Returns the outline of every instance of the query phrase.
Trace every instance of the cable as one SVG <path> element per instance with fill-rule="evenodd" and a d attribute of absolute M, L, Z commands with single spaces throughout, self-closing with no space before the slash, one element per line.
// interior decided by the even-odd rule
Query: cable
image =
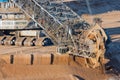
<path fill-rule="evenodd" d="M 88 9 L 89 12 L 92 16 L 92 10 L 91 9 L 89 0 L 86 0 L 86 2 Z"/>
<path fill-rule="evenodd" d="M 93 13 L 92 14 L 92 9 L 91 9 L 89 0 L 85 0 L 86 2 L 89 14 L 92 15 Z M 93 21 L 93 17 L 91 15 L 91 21 Z"/>

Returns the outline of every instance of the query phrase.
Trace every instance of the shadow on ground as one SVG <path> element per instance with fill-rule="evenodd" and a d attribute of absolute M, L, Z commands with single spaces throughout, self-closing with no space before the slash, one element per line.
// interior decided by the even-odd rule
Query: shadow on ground
<path fill-rule="evenodd" d="M 120 0 L 89 0 L 91 9 L 92 10 L 92 14 L 98 14 L 107 12 L 117 10 L 115 11 L 120 10 Z M 89 12 L 86 4 L 86 0 L 78 0 L 80 1 L 75 1 L 65 2 L 65 4 L 66 4 L 72 9 L 74 9 L 72 10 L 76 12 L 80 15 L 85 14 L 89 14 Z"/>
<path fill-rule="evenodd" d="M 111 39 L 113 41 L 107 45 L 107 50 L 105 56 L 107 58 L 110 60 L 106 65 L 106 69 L 115 74 L 118 75 L 120 74 L 120 31 L 120 27 L 115 27 L 117 28 L 108 28 L 104 30 L 106 31 L 108 35 L 114 35 L 112 36 L 116 35 L 114 36 L 119 35 L 119 36 L 116 37 Z"/>
<path fill-rule="evenodd" d="M 106 28 L 105 30 L 108 35 L 120 35 L 120 27 L 117 27 L 113 28 Z"/>

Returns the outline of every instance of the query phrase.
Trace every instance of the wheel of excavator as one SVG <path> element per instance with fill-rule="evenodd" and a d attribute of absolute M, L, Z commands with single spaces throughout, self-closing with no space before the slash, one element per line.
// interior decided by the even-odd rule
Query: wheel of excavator
<path fill-rule="evenodd" d="M 16 38 L 15 45 L 18 46 L 23 46 L 24 44 L 25 39 L 26 41 L 26 37 L 18 37 L 20 38 Z"/>
<path fill-rule="evenodd" d="M 91 52 L 89 52 L 94 54 L 92 57 L 92 54 L 90 58 L 86 58 L 87 65 L 92 68 L 94 68 L 101 65 L 99 64 L 101 63 L 100 60 L 101 58 L 104 59 L 105 48 L 104 39 L 103 35 L 100 33 L 100 30 L 94 30 L 90 33 L 89 33 L 85 40 L 87 40 L 85 42 L 89 43 L 89 41 L 91 41 L 89 45 L 89 46 L 91 49 L 90 48 Z"/>
<path fill-rule="evenodd" d="M 33 38 L 31 42 L 31 46 L 35 46 L 35 44 L 36 38 Z"/>
<path fill-rule="evenodd" d="M 36 46 L 43 46 L 43 44 L 42 44 L 45 38 L 46 37 L 41 37 L 37 39 L 36 38 L 35 45 Z"/>
<path fill-rule="evenodd" d="M 14 36 L 10 42 L 11 45 L 15 45 L 16 37 L 15 38 Z"/>
<path fill-rule="evenodd" d="M 53 43 L 50 38 L 45 38 L 42 43 L 43 46 L 49 46 L 53 45 Z"/>
<path fill-rule="evenodd" d="M 35 44 L 36 38 L 34 38 L 28 37 L 24 42 L 24 46 L 34 46 Z"/>
<path fill-rule="evenodd" d="M 0 44 L 3 45 L 4 45 L 4 42 L 6 38 L 6 36 L 4 36 L 0 38 Z"/>
<path fill-rule="evenodd" d="M 42 38 L 36 39 L 35 46 L 48 46 L 53 45 L 53 43 L 50 39 L 45 37 L 40 37 Z"/>
<path fill-rule="evenodd" d="M 4 41 L 4 45 L 14 45 L 14 43 L 16 39 L 16 37 L 14 36 L 7 36 L 7 37 Z"/>

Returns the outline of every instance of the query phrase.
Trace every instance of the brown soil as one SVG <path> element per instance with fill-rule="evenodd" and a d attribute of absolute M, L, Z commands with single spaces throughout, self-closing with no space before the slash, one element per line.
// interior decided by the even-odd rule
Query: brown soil
<path fill-rule="evenodd" d="M 76 78 L 80 79 L 81 80 L 105 80 L 105 79 L 107 76 L 101 73 L 100 69 L 98 68 L 99 69 L 94 69 L 82 68 L 81 66 L 77 65 L 75 67 L 75 63 L 73 62 L 69 65 L 25 65 L 7 64 L 3 62 L 5 61 L 1 61 L 0 76 L 1 80 L 77 80 Z M 5 64 L 2 64 L 3 63 Z"/>

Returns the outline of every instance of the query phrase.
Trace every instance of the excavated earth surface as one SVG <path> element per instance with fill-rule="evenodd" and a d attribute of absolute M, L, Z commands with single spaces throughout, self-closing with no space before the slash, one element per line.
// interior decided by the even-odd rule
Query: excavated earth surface
<path fill-rule="evenodd" d="M 76 62 L 72 60 L 72 58 L 67 55 L 61 55 L 54 52 L 56 52 L 55 49 L 56 48 L 55 46 L 45 47 L 20 47 L 10 46 L 0 46 L 1 55 L 0 56 L 0 80 L 78 80 L 76 79 L 81 80 L 105 80 L 108 76 L 109 75 L 102 74 L 101 68 L 92 69 L 81 67 L 83 66 L 79 63 L 76 63 Z M 54 61 L 51 61 L 51 54 L 55 55 L 54 56 Z M 32 57 L 31 59 L 31 55 L 35 58 L 33 59 Z M 61 56 L 60 58 L 57 56 Z M 13 56 L 15 57 L 10 57 Z M 3 50 L 3 54 L 2 52 Z"/>
<path fill-rule="evenodd" d="M 60 59 L 55 59 L 59 62 L 50 63 L 49 60 L 49 58 L 47 57 L 44 59 L 43 60 L 41 56 L 42 54 L 49 56 L 52 54 L 56 54 L 56 46 L 40 47 L 27 47 L 9 46 L 0 46 L 0 80 L 118 80 L 120 79 L 119 76 L 112 73 L 106 71 L 105 75 L 104 73 L 103 75 L 100 68 L 92 69 L 82 67 L 81 65 L 71 60 L 69 62 L 69 56 L 64 55 L 68 58 L 63 57 Z M 77 2 L 75 2 L 67 0 L 66 4 L 70 7 L 80 15 L 87 21 L 91 23 L 92 23 L 92 20 L 90 20 L 94 17 L 100 17 L 103 21 L 103 27 L 106 31 L 108 35 L 110 35 L 112 42 L 108 45 L 109 47 L 107 51 L 108 57 L 113 57 L 116 53 L 117 56 L 120 52 L 120 11 L 117 9 L 120 9 L 118 5 L 119 4 L 119 0 L 112 0 L 112 1 L 108 3 L 109 0 L 93 0 L 91 6 L 92 4 L 92 9 L 93 9 L 98 12 L 94 12 L 94 15 L 89 15 L 86 11 L 87 8 L 83 7 L 86 6 L 84 0 L 79 0 L 84 2 L 81 3 Z M 116 6 L 118 6 L 116 10 L 115 3 L 116 4 L 118 4 Z M 31 53 L 33 57 L 34 55 L 34 60 L 32 56 L 31 58 Z M 14 61 L 12 61 L 13 59 L 13 54 L 14 56 Z M 41 59 L 42 60 L 39 60 L 39 56 Z M 105 3 L 103 2 L 107 1 L 107 3 Z M 80 11 L 82 10 L 83 12 L 81 13 Z M 98 7 L 97 9 L 94 7 Z M 32 61 L 30 60 L 32 57 Z M 75 7 L 76 5 L 77 7 L 77 8 Z M 102 12 L 102 13 L 99 12 L 103 11 Z M 59 54 L 57 54 L 57 55 L 61 55 Z M 105 8 L 106 10 L 103 9 Z M 95 3 L 96 1 L 96 5 Z M 79 8 L 80 6 L 80 10 Z"/>

